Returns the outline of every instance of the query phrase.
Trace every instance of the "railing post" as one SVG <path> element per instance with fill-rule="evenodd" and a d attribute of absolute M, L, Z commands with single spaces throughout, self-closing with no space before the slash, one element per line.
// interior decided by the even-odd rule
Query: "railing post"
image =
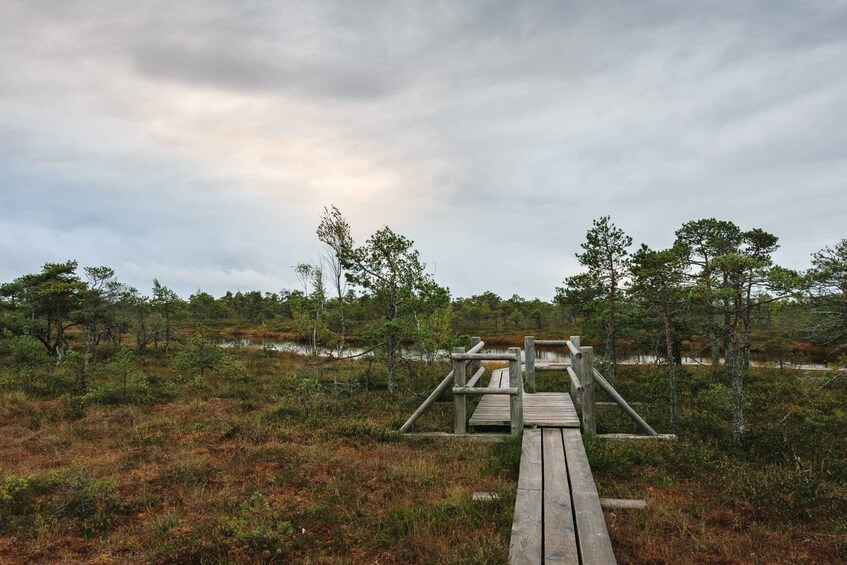
<path fill-rule="evenodd" d="M 519 347 L 508 348 L 509 353 L 515 355 L 515 359 L 509 360 L 509 387 L 518 389 L 517 395 L 510 395 L 510 422 L 512 435 L 520 437 L 523 433 L 523 390 L 521 368 L 521 351 Z"/>
<path fill-rule="evenodd" d="M 475 374 L 477 370 L 481 367 L 481 361 L 475 360 L 470 362 L 470 371 L 471 375 Z M 470 338 L 471 349 L 481 341 L 481 337 L 475 336 Z"/>
<path fill-rule="evenodd" d="M 581 370 L 579 376 L 583 386 L 582 401 L 582 416 L 583 432 L 586 433 L 596 434 L 595 403 L 593 382 L 594 384 L 594 378 L 593 374 L 594 356 L 593 347 L 581 347 L 580 350 L 582 354 L 581 365 Z"/>
<path fill-rule="evenodd" d="M 570 354 L 571 368 L 576 374 L 582 383 L 580 375 L 581 373 L 581 363 L 571 352 Z M 571 396 L 578 411 L 581 411 L 581 399 L 572 383 L 571 382 L 570 391 Z M 580 348 L 581 343 L 580 336 L 570 336 L 569 340 L 573 343 L 576 348 Z"/>
<path fill-rule="evenodd" d="M 466 434 L 466 395 L 454 393 L 454 433 L 459 434 Z M 467 361 L 461 360 L 453 360 L 453 374 L 454 386 L 461 387 L 466 384 L 466 367 Z M 453 353 L 465 353 L 465 348 L 461 347 L 457 347 L 453 349 Z"/>
<path fill-rule="evenodd" d="M 524 346 L 526 370 L 526 385 L 528 394 L 537 392 L 535 365 L 535 359 L 536 355 L 535 346 L 535 340 L 534 336 L 525 336 L 525 342 Z"/>

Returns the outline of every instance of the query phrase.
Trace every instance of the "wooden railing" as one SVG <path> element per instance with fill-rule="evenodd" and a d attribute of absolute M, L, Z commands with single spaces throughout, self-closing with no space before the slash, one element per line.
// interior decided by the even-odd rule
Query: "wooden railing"
<path fill-rule="evenodd" d="M 657 436 L 657 432 L 630 406 L 594 366 L 594 353 L 592 347 L 581 347 L 581 336 L 572 336 L 567 340 L 538 340 L 531 336 L 526 336 L 524 341 L 526 361 L 526 380 L 527 392 L 536 392 L 536 371 L 547 370 L 566 370 L 570 379 L 570 394 L 581 417 L 583 433 L 596 433 L 596 421 L 595 382 L 599 385 L 626 414 L 648 435 Z M 566 346 L 569 358 L 569 365 L 561 365 L 548 366 L 536 365 L 536 347 L 541 345 L 552 346 Z"/>
<path fill-rule="evenodd" d="M 462 347 L 454 348 L 452 355 L 454 386 L 452 390 L 454 397 L 454 432 L 458 434 L 467 433 L 467 395 L 505 394 L 510 396 L 510 427 L 512 435 L 519 436 L 523 434 L 523 387 L 521 365 L 521 351 L 519 347 L 509 348 L 508 353 L 482 353 L 467 351 Z M 509 386 L 505 388 L 481 387 L 476 386 L 484 372 L 484 367 L 480 367 L 474 373 L 470 381 L 466 381 L 468 364 L 476 363 L 481 365 L 481 361 L 508 361 Z"/>
<path fill-rule="evenodd" d="M 454 401 L 454 433 L 461 434 L 467 433 L 467 395 L 502 394 L 510 396 L 510 425 L 512 434 L 519 436 L 523 433 L 523 386 L 521 370 L 521 348 L 510 348 L 507 353 L 481 353 L 485 343 L 477 337 L 471 338 L 472 346 L 466 351 L 463 347 L 454 348 L 451 358 L 453 366 L 450 372 L 403 425 L 399 431 L 403 433 L 409 432 L 415 422 L 451 385 Z M 508 361 L 509 386 L 504 388 L 482 387 L 477 386 L 486 371 L 481 361 Z M 469 380 L 467 375 L 469 366 L 472 372 Z"/>

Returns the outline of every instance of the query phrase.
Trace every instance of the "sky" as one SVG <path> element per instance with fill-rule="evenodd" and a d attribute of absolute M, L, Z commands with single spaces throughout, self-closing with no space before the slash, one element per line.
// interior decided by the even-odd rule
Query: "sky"
<path fill-rule="evenodd" d="M 185 296 L 199 289 L 219 295 L 228 289 L 274 291 L 298 287 L 292 265 L 317 261 L 322 249 L 314 233 L 324 206 L 335 205 L 346 215 L 358 244 L 384 224 L 412 239 L 431 272 L 458 297 L 493 292 L 551 299 L 563 279 L 581 270 L 575 256 L 593 219 L 607 214 L 639 244 L 668 247 L 682 222 L 709 217 L 732 220 L 745 229 L 759 227 L 781 237 L 776 262 L 791 268 L 807 269 L 811 253 L 847 237 L 847 8 L 846 2 L 573 2 L 455 1 L 89 2 L 0 0 L 0 282 L 39 269 L 44 262 L 77 259 L 81 266 L 109 265 L 121 279 L 146 292 L 154 277 Z"/>

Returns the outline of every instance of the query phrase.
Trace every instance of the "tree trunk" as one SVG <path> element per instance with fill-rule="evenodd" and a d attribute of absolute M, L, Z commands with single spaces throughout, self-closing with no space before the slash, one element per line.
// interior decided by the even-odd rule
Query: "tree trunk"
<path fill-rule="evenodd" d="M 709 337 L 710 348 L 711 358 L 711 362 L 713 369 L 717 369 L 720 364 L 720 351 L 719 344 L 716 331 L 713 323 L 710 322 Z"/>
<path fill-rule="evenodd" d="M 739 353 L 740 339 L 738 324 L 742 316 L 740 304 L 741 297 L 737 295 L 735 301 L 735 308 L 734 319 L 731 328 L 731 339 L 727 346 L 729 362 L 729 344 L 732 346 L 731 368 L 732 378 L 732 442 L 735 447 L 739 447 L 743 444 L 745 424 L 743 406 L 743 383 L 746 370 L 741 361 Z"/>
<path fill-rule="evenodd" d="M 387 342 L 387 383 L 389 392 L 393 394 L 396 390 L 395 375 L 396 353 L 396 342 L 393 327 L 389 329 L 389 336 Z"/>
<path fill-rule="evenodd" d="M 663 319 L 666 347 L 666 352 L 669 369 L 669 393 L 670 415 L 670 424 L 671 428 L 675 428 L 677 423 L 677 401 L 676 378 L 676 363 L 673 340 L 672 338 L 668 311 L 666 307 L 663 312 Z"/>

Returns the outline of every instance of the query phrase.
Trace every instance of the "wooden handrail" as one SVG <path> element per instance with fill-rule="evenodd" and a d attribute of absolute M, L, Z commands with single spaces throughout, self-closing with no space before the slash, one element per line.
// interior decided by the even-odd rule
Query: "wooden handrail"
<path fill-rule="evenodd" d="M 572 387 L 576 390 L 578 394 L 581 394 L 583 390 L 583 386 L 575 372 L 571 367 L 566 367 L 568 373 L 571 380 Z"/>
<path fill-rule="evenodd" d="M 452 382 L 454 374 L 452 370 L 421 405 L 409 418 L 400 429 L 401 434 L 409 431 L 414 423 L 423 413 L 432 404 L 444 393 Z"/>
<path fill-rule="evenodd" d="M 502 388 L 480 387 L 470 387 L 466 386 L 464 387 L 455 387 L 452 389 L 454 394 L 485 395 L 489 394 L 498 395 L 518 395 L 520 391 L 516 388 Z"/>
<path fill-rule="evenodd" d="M 593 372 L 594 379 L 609 395 L 645 432 L 652 436 L 658 436 L 657 432 L 642 418 L 635 411 L 605 379 L 595 368 Z"/>
<path fill-rule="evenodd" d="M 578 358 L 582 358 L 582 352 L 581 352 L 579 347 L 578 347 L 570 340 L 566 340 L 566 344 L 571 354 Z"/>
<path fill-rule="evenodd" d="M 492 361 L 507 361 L 520 360 L 520 355 L 505 353 L 468 353 L 453 353 L 450 358 L 454 361 L 469 361 L 473 360 Z"/>
<path fill-rule="evenodd" d="M 480 367 L 474 374 L 471 378 L 466 385 L 467 388 L 473 388 L 485 372 L 485 367 Z"/>

